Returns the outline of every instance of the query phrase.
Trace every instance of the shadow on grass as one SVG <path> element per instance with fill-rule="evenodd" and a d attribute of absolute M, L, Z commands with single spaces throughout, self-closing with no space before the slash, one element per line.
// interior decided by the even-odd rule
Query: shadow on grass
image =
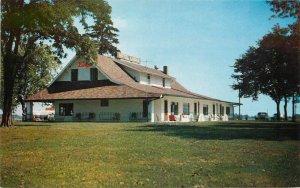
<path fill-rule="evenodd" d="M 159 132 L 167 136 L 171 136 L 178 137 L 186 139 L 211 140 L 226 140 L 243 139 L 264 140 L 275 141 L 296 140 L 300 140 L 300 128 L 299 124 L 292 124 L 265 123 L 245 123 L 228 122 L 224 123 L 217 123 L 209 125 L 202 124 L 198 125 L 180 124 L 164 124 L 158 125 L 154 124 L 150 124 L 143 126 L 139 126 L 134 130 L 129 131 L 154 132 Z"/>

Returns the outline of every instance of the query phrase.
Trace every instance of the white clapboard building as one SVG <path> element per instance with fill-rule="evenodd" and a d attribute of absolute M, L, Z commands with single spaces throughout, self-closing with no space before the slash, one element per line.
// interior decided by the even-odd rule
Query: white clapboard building
<path fill-rule="evenodd" d="M 176 81 L 176 79 L 168 74 L 168 67 L 164 65 L 163 70 L 159 70 L 140 65 L 140 59 L 134 57 L 119 53 L 118 58 L 114 58 L 98 55 L 95 64 L 88 64 L 82 58 L 74 57 L 47 88 L 33 95 L 26 99 L 27 109 L 27 116 L 29 120 L 32 118 L 32 102 L 49 102 L 54 104 L 55 108 L 55 121 L 119 121 L 123 122 L 130 121 L 145 121 L 154 122 L 177 121 L 187 122 L 190 121 L 224 121 L 233 118 L 235 103 L 225 101 L 201 95 L 188 90 Z"/>

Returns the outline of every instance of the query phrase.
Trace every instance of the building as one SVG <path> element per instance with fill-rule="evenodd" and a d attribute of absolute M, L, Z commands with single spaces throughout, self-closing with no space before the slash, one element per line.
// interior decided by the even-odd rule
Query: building
<path fill-rule="evenodd" d="M 55 108 L 55 121 L 149 121 L 153 122 L 176 121 L 208 121 L 227 120 L 233 118 L 235 103 L 223 101 L 194 93 L 188 90 L 176 81 L 176 79 L 168 74 L 168 67 L 164 66 L 162 71 L 155 68 L 154 69 L 140 65 L 139 59 L 129 56 L 120 53 L 116 59 L 100 55 L 98 55 L 95 65 L 88 64 L 80 58 L 74 57 L 47 88 L 33 95 L 26 99 L 28 119 L 32 119 L 32 102 L 49 102 L 54 104 Z"/>

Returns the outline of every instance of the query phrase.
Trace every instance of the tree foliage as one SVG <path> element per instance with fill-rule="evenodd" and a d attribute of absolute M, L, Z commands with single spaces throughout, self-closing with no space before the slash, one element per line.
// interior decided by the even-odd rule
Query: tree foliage
<path fill-rule="evenodd" d="M 267 1 L 271 6 L 271 10 L 275 13 L 271 16 L 274 18 L 295 18 L 296 21 L 292 24 L 289 25 L 289 29 L 291 30 L 291 34 L 290 38 L 292 39 L 293 43 L 292 42 L 292 47 L 297 49 L 298 51 L 297 55 L 298 61 L 298 68 L 300 65 L 300 1 L 298 0 L 289 0 L 291 1 L 285 0 L 276 0 L 270 1 L 271 0 Z M 298 95 L 299 97 L 299 92 L 295 92 L 293 96 L 292 97 L 292 112 L 293 120 L 295 120 L 295 102 Z M 287 104 L 288 100 L 286 96 L 284 98 L 285 103 L 284 107 L 285 113 L 285 118 L 287 121 Z M 300 75 L 300 72 L 298 72 L 298 75 Z"/>
<path fill-rule="evenodd" d="M 271 9 L 274 13 L 275 14 L 271 17 L 277 17 L 284 18 L 289 17 L 300 18 L 300 1 L 298 0 L 268 0 L 267 2 L 271 5 Z"/>
<path fill-rule="evenodd" d="M 241 97 L 251 97 L 255 100 L 257 100 L 259 94 L 264 94 L 269 96 L 277 103 L 277 117 L 279 120 L 280 114 L 280 102 L 283 98 L 292 96 L 294 92 L 298 92 L 299 78 L 298 79 L 299 73 L 298 48 L 296 48 L 294 39 L 289 29 L 285 28 L 280 28 L 278 25 L 274 27 L 272 32 L 267 34 L 259 41 L 257 47 L 250 47 L 246 53 L 241 58 L 237 59 L 234 65 L 234 74 L 232 76 L 236 81 L 232 87 L 237 90 L 239 88 Z"/>
<path fill-rule="evenodd" d="M 65 48 L 68 48 L 76 50 L 77 55 L 91 62 L 98 51 L 104 54 L 108 54 L 115 55 L 117 50 L 114 45 L 118 43 L 117 36 L 117 29 L 113 27 L 111 19 L 111 8 L 106 1 L 102 0 L 95 1 L 77 0 L 70 0 L 66 1 L 60 0 L 32 0 L 28 1 L 22 0 L 2 0 L 1 5 L 1 50 L 3 69 L 3 113 L 1 125 L 7 126 L 13 103 L 13 97 L 17 75 L 22 77 L 26 75 L 19 74 L 24 67 L 25 63 L 34 50 L 46 44 L 50 44 L 50 51 L 60 57 L 66 57 Z M 79 18 L 81 23 L 84 27 L 84 34 L 81 34 L 75 24 L 74 18 Z M 25 69 L 23 73 L 29 70 Z M 23 46 L 25 48 L 20 50 Z"/>
<path fill-rule="evenodd" d="M 37 48 L 29 54 L 19 70 L 16 77 L 15 84 L 15 88 L 13 98 L 13 109 L 16 105 L 21 104 L 22 110 L 24 116 L 26 114 L 25 101 L 26 98 L 42 89 L 46 88 L 47 86 L 57 73 L 57 71 L 60 66 L 58 59 L 54 56 L 48 46 L 44 45 Z M 20 50 L 24 52 L 25 47 L 21 47 Z"/>

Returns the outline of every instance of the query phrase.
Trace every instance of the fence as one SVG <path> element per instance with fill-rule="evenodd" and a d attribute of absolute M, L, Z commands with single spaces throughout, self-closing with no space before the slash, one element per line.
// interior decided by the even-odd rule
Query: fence
<path fill-rule="evenodd" d="M 147 122 L 151 120 L 151 113 L 146 114 L 142 112 L 129 112 L 128 116 L 126 117 L 126 114 L 122 114 L 118 112 L 102 112 L 98 113 L 90 112 L 84 112 L 80 113 L 76 113 L 72 115 L 74 116 L 59 116 L 57 113 L 55 116 L 55 121 L 91 121 L 110 122 L 118 122 L 122 120 L 122 121 L 141 122 Z"/>
<path fill-rule="evenodd" d="M 146 114 L 142 112 L 130 112 L 129 115 L 129 121 L 136 122 L 146 122 L 150 121 L 151 117 L 151 113 Z"/>

